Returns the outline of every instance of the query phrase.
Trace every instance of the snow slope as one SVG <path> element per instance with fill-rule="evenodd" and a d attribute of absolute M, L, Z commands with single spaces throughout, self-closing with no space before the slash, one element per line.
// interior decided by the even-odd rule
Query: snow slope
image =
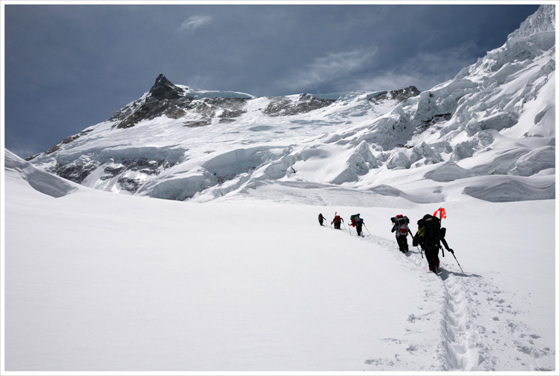
<path fill-rule="evenodd" d="M 271 371 L 284 372 L 441 371 L 557 371 L 555 307 L 555 200 L 496 203 L 466 197 L 445 203 L 447 238 L 465 273 L 448 252 L 442 259 L 443 272 L 438 276 L 429 271 L 421 254 L 413 247 L 407 256 L 399 252 L 391 231 L 390 217 L 403 212 L 412 219 L 411 230 L 416 231 L 415 220 L 439 207 L 434 204 L 415 204 L 403 198 L 382 196 L 371 206 L 339 205 L 347 199 L 345 190 L 329 191 L 329 201 L 320 206 L 299 203 L 293 187 L 272 186 L 275 199 L 238 198 L 202 204 L 112 194 L 64 182 L 59 177 L 41 172 L 6 150 L 5 191 L 5 371 L 108 371 L 257 372 Z M 366 223 L 365 238 L 356 237 L 354 230 L 320 227 L 316 219 L 319 211 L 329 218 L 337 211 L 348 221 L 350 214 L 360 212 Z M 64 187 L 66 194 L 53 196 L 46 186 Z"/>

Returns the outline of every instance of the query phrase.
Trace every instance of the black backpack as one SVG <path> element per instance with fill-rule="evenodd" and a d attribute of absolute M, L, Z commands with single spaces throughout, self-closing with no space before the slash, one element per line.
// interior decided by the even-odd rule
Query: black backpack
<path fill-rule="evenodd" d="M 418 232 L 414 238 L 413 245 L 421 244 L 424 249 L 434 249 L 439 248 L 440 244 L 441 226 L 440 219 L 432 215 L 426 214 L 422 219 L 418 221 Z"/>

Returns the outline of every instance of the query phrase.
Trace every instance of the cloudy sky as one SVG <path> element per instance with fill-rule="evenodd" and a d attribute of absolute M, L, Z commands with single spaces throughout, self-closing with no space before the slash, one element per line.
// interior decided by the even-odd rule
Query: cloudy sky
<path fill-rule="evenodd" d="M 369 91 L 397 89 L 412 85 L 423 91 L 453 77 L 464 67 L 473 63 L 487 51 L 502 46 L 509 33 L 538 8 L 536 4 L 522 5 L 518 2 L 487 5 L 481 2 L 468 5 L 430 5 L 378 4 L 374 1 L 351 5 L 313 2 L 303 5 L 287 5 L 268 3 L 245 5 L 233 2 L 223 5 L 197 5 L 186 2 L 163 5 L 126 3 L 122 5 L 82 5 L 65 2 L 60 5 L 30 5 L 9 0 L 2 3 L 5 20 L 2 26 L 5 38 L 4 52 L 5 84 L 5 147 L 23 157 L 44 151 L 65 138 L 106 119 L 123 106 L 138 98 L 152 86 L 158 74 L 163 73 L 171 82 L 199 89 L 240 91 L 257 96 L 285 95 L 299 93 L 325 93 L 360 90 Z"/>

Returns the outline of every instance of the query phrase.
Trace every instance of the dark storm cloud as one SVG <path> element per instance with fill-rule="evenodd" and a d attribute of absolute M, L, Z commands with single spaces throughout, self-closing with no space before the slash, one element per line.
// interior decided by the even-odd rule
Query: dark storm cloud
<path fill-rule="evenodd" d="M 6 4 L 5 9 L 5 69 L 6 147 L 23 156 L 43 151 L 61 140 L 109 117 L 120 108 L 139 97 L 150 88 L 159 72 L 165 74 L 172 82 L 204 89 L 243 91 L 257 96 L 282 95 L 305 92 L 320 93 L 354 90 L 383 90 L 415 85 L 422 91 L 448 79 L 491 49 L 501 46 L 509 33 L 515 30 L 523 20 L 537 9 L 536 5 L 200 5 L 41 5 Z"/>

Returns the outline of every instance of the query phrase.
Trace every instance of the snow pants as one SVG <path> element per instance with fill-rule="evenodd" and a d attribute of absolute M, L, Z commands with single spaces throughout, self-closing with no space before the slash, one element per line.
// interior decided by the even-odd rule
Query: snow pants
<path fill-rule="evenodd" d="M 409 249 L 408 248 L 407 236 L 396 236 L 396 238 L 399 248 L 400 251 L 404 253 L 408 252 Z"/>
<path fill-rule="evenodd" d="M 438 270 L 440 262 L 438 254 L 440 249 L 436 248 L 429 248 L 424 250 L 429 266 L 429 270 L 434 272 L 434 274 Z"/>

